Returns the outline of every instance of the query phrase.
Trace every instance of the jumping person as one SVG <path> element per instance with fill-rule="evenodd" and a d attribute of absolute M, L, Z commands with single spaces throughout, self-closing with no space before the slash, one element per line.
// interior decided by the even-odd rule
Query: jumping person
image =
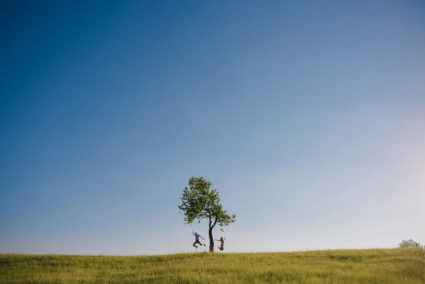
<path fill-rule="evenodd" d="M 195 242 L 193 244 L 194 247 L 197 248 L 199 248 L 195 245 L 198 244 L 201 246 L 206 246 L 206 244 L 202 244 L 199 239 L 200 238 L 204 240 L 206 240 L 203 237 L 196 232 L 191 231 L 193 232 L 192 233 L 195 237 Z"/>
<path fill-rule="evenodd" d="M 217 240 L 216 238 L 216 241 L 220 241 L 221 243 L 220 247 L 217 248 L 220 249 L 222 252 L 224 249 L 224 242 L 225 238 L 221 237 L 221 238 Z"/>

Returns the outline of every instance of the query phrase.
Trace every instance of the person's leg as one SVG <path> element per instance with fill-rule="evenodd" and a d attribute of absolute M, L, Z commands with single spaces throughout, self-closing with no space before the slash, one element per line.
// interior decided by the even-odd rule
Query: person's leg
<path fill-rule="evenodd" d="M 197 244 L 198 241 L 196 241 L 193 243 L 193 247 L 197 248 L 196 244 Z"/>

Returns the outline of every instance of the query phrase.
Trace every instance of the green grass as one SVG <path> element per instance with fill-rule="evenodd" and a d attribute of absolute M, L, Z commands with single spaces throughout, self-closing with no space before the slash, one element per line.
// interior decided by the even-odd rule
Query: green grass
<path fill-rule="evenodd" d="M 206 253 L 188 254 L 180 254 L 160 256 L 83 256 L 61 255 L 0 255 L 0 283 L 345 283 L 425 283 L 425 249 L 374 249 L 372 250 L 344 250 L 279 253 L 258 253 L 210 254 Z"/>

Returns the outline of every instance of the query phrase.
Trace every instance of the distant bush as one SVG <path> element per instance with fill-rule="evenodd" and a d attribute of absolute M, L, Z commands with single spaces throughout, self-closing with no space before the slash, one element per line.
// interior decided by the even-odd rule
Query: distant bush
<path fill-rule="evenodd" d="M 421 246 L 420 244 L 411 239 L 407 240 L 403 240 L 399 245 L 400 248 L 420 248 Z"/>

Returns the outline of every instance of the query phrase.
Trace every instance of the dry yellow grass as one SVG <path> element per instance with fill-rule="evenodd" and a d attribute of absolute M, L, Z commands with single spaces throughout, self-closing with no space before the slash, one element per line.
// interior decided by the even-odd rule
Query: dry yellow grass
<path fill-rule="evenodd" d="M 421 249 L 376 249 L 372 250 L 344 250 L 278 253 L 216 254 L 201 253 L 195 254 L 180 254 L 160 256 L 83 256 L 61 255 L 0 255 L 0 283 L 413 283 L 425 283 L 425 251 Z"/>

